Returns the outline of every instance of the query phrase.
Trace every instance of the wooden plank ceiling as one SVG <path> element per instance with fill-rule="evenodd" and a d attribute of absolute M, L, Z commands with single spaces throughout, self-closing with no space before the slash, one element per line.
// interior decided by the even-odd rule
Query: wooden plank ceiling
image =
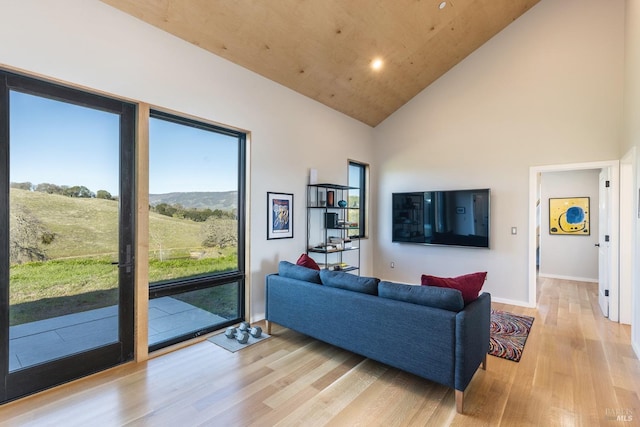
<path fill-rule="evenodd" d="M 369 125 L 377 125 L 472 52 L 541 0 L 447 0 L 445 7 L 439 8 L 443 0 L 101 0 L 106 3 L 157 27 Z M 384 62 L 380 70 L 372 70 L 371 65 L 377 57 Z"/>

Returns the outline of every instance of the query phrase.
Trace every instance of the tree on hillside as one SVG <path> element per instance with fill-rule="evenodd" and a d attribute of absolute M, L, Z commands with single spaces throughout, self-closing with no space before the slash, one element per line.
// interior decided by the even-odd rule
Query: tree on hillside
<path fill-rule="evenodd" d="M 208 218 L 213 215 L 213 211 L 208 208 L 204 209 L 186 209 L 184 212 L 184 217 L 191 220 L 195 222 L 204 222 Z"/>
<path fill-rule="evenodd" d="M 100 199 L 113 200 L 113 197 L 110 192 L 109 192 L 105 190 L 98 190 L 96 194 L 96 198 Z"/>
<path fill-rule="evenodd" d="M 228 246 L 237 246 L 238 242 L 237 229 L 237 220 L 227 219 L 219 219 L 214 217 L 210 217 L 203 223 L 202 230 L 203 240 L 202 245 L 206 247 L 212 247 L 219 246 L 220 248 L 224 248 Z"/>
<path fill-rule="evenodd" d="M 166 203 L 161 203 L 157 205 L 156 205 L 154 209 L 157 213 L 163 215 L 171 217 L 175 216 L 174 215 L 178 210 L 174 205 L 170 205 Z"/>
<path fill-rule="evenodd" d="M 19 263 L 35 261 L 43 261 L 47 259 L 45 249 L 41 246 L 49 244 L 55 239 L 55 234 L 47 230 L 39 219 L 27 208 L 21 205 L 17 204 L 12 206 L 10 226 L 10 263 L 14 264 Z"/>
<path fill-rule="evenodd" d="M 68 188 L 64 190 L 63 194 L 70 197 L 85 198 L 92 198 L 96 195 L 85 186 L 80 186 L 76 185 Z"/>
<path fill-rule="evenodd" d="M 62 195 L 63 194 L 65 189 L 63 186 L 59 186 L 55 184 L 47 183 L 40 183 L 35 186 L 35 191 L 40 192 L 42 192 L 50 194 L 58 194 Z"/>
<path fill-rule="evenodd" d="M 11 182 L 10 187 L 12 188 L 26 190 L 31 191 L 33 187 L 32 183 L 30 182 L 23 182 L 19 183 L 15 182 Z"/>
<path fill-rule="evenodd" d="M 235 213 L 235 210 L 225 210 L 215 209 L 212 214 L 214 217 L 219 218 L 237 219 L 237 217 Z"/>

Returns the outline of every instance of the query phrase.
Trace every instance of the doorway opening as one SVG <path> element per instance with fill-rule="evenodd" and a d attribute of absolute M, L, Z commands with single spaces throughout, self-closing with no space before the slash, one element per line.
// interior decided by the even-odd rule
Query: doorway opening
<path fill-rule="evenodd" d="M 547 231 L 539 227 L 540 222 L 539 218 L 544 215 L 549 215 L 548 204 L 546 210 L 541 207 L 540 182 L 542 174 L 590 170 L 609 170 L 611 201 L 608 210 L 610 221 L 610 250 L 608 256 L 608 263 L 612 266 L 607 273 L 607 277 L 610 284 L 609 295 L 609 319 L 617 321 L 619 310 L 618 251 L 619 231 L 618 233 L 619 213 L 619 161 L 614 161 L 597 162 L 574 164 L 539 166 L 530 168 L 529 215 L 529 279 L 529 298 L 528 305 L 534 308 L 537 304 L 538 250 L 541 234 Z M 598 205 L 592 205 L 591 209 L 598 209 Z"/>

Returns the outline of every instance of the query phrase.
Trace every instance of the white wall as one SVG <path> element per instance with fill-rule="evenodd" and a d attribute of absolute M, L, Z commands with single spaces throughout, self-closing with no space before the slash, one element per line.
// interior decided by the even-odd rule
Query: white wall
<path fill-rule="evenodd" d="M 640 155 L 640 0 L 626 0 L 625 45 L 625 87 L 624 110 L 624 153 L 630 151 L 632 147 L 636 147 L 636 156 Z M 633 259 L 634 272 L 633 276 L 632 297 L 633 301 L 632 308 L 632 344 L 637 356 L 640 357 L 640 263 Z M 634 235 L 635 253 L 640 255 L 640 219 L 637 213 L 639 200 L 637 194 L 640 187 L 640 170 L 636 169 L 640 162 L 640 157 L 635 162 L 636 168 L 635 172 L 636 176 L 634 188 L 633 218 L 635 218 L 635 231 Z"/>
<path fill-rule="evenodd" d="M 600 170 L 584 170 L 580 171 L 554 172 L 543 173 L 541 177 L 541 206 L 540 261 L 539 276 L 594 282 L 598 282 L 598 248 L 594 245 L 598 243 L 599 199 L 599 176 Z M 549 198 L 563 198 L 566 197 L 590 197 L 590 235 L 550 235 L 549 230 Z"/>
<path fill-rule="evenodd" d="M 624 40 L 624 0 L 543 0 L 459 64 L 376 128 L 375 137 L 376 163 L 378 171 L 375 190 L 378 215 L 376 225 L 377 237 L 374 255 L 375 274 L 387 279 L 416 283 L 422 273 L 451 276 L 474 271 L 489 271 L 485 287 L 496 300 L 528 305 L 528 173 L 531 166 L 620 159 L 620 131 L 622 124 Z M 391 244 L 391 192 L 404 191 L 488 187 L 492 189 L 491 250 L 482 250 Z M 511 226 L 518 227 L 518 235 L 510 235 Z"/>
<path fill-rule="evenodd" d="M 347 184 L 347 158 L 372 163 L 371 150 L 372 132 L 371 128 L 279 85 L 146 24 L 96 0 L 62 0 L 53 2 L 45 0 L 0 0 L 0 64 L 158 106 L 250 131 L 250 262 L 248 266 L 252 297 L 251 320 L 264 318 L 264 275 L 276 271 L 279 260 L 295 260 L 306 249 L 305 192 L 309 167 L 318 169 L 319 180 Z M 266 191 L 294 193 L 294 239 L 266 241 Z M 362 253 L 363 273 L 371 273 L 371 246 L 365 240 Z"/>

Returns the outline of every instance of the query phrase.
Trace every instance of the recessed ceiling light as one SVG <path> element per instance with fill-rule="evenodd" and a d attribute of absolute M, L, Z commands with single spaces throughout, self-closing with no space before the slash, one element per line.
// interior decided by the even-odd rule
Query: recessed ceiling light
<path fill-rule="evenodd" d="M 438 6 L 440 10 L 444 9 L 446 7 L 447 3 L 446 1 L 442 1 L 439 5 L 440 6 Z"/>
<path fill-rule="evenodd" d="M 383 63 L 382 59 L 378 58 L 376 59 L 374 59 L 371 64 L 372 69 L 377 70 L 381 69 L 383 64 Z"/>

